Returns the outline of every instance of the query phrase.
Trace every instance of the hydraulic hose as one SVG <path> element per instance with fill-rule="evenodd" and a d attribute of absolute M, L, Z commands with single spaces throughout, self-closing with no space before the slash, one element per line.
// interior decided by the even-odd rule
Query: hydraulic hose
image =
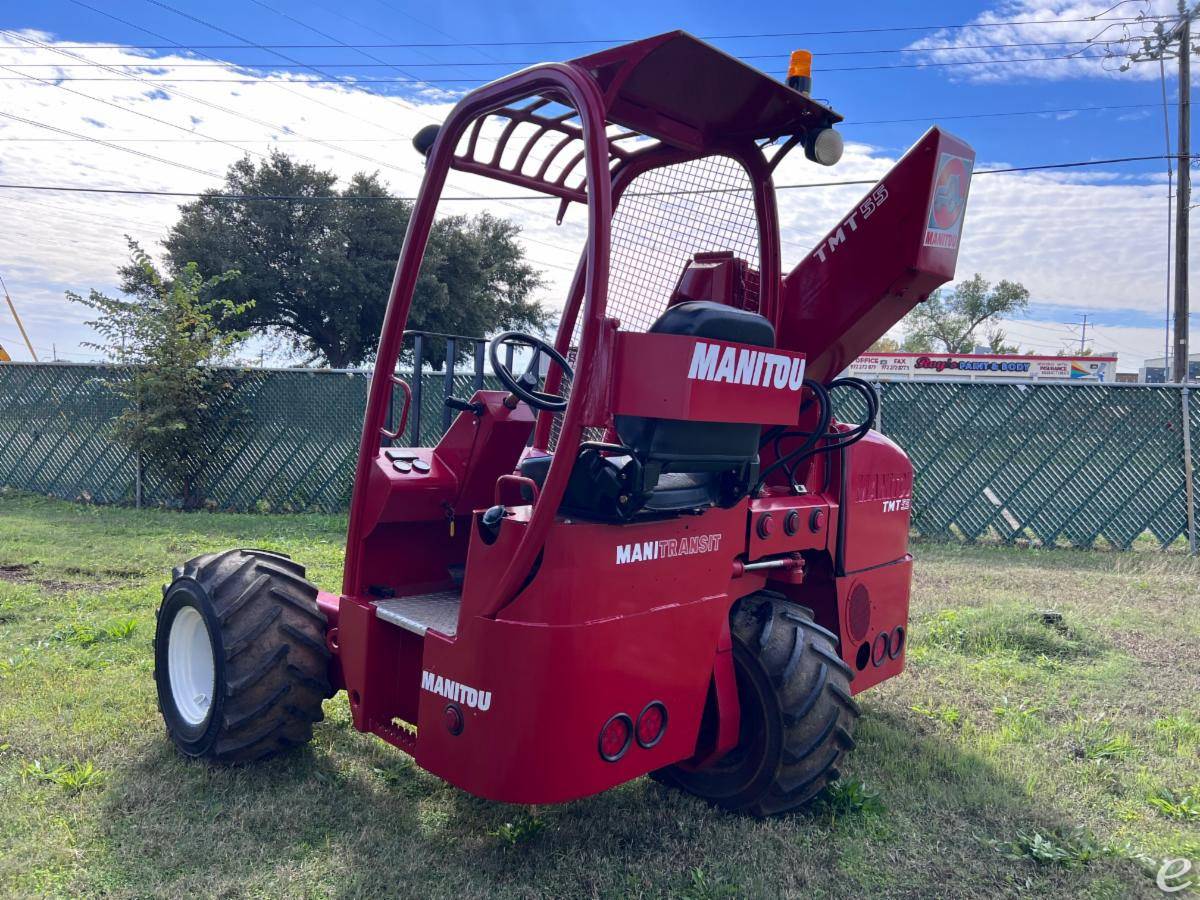
<path fill-rule="evenodd" d="M 795 479 L 795 470 L 800 463 L 816 454 L 841 450 L 862 439 L 870 431 L 878 413 L 878 398 L 872 385 L 860 378 L 844 377 L 830 382 L 828 388 L 818 382 L 808 380 L 804 382 L 820 405 L 817 427 L 812 431 L 788 430 L 782 426 L 772 429 L 764 435 L 760 447 L 772 442 L 776 452 L 776 459 L 761 472 L 752 494 L 758 494 L 771 474 L 783 467 L 793 491 L 798 489 Z M 829 425 L 832 419 L 832 403 L 830 392 L 838 388 L 851 388 L 863 397 L 866 407 L 866 418 L 849 431 L 829 431 Z M 782 441 L 803 437 L 803 444 L 786 454 L 782 453 Z M 801 408 L 802 412 L 808 405 L 807 401 Z"/>

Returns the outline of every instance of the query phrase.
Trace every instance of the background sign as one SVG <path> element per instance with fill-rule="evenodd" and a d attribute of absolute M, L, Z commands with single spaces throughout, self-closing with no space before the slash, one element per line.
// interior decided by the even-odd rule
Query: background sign
<path fill-rule="evenodd" d="M 1115 382 L 1117 356 L 1042 356 L 999 354 L 878 353 L 861 355 L 849 368 L 849 374 L 869 378 L 931 378 L 976 379 L 993 378 L 1041 381 L 1058 381 L 1081 380 L 1107 382 Z"/>

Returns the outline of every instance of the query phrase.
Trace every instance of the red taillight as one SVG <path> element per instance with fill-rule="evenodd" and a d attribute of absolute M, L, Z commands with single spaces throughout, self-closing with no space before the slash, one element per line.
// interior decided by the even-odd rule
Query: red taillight
<path fill-rule="evenodd" d="M 633 723 L 629 716 L 623 713 L 619 713 L 610 718 L 601 729 L 599 740 L 599 751 L 602 758 L 607 761 L 614 762 L 622 757 L 631 743 L 633 730 Z"/>
<path fill-rule="evenodd" d="M 648 705 L 639 715 L 636 725 L 636 736 L 638 744 L 644 748 L 651 748 L 659 742 L 664 734 L 667 723 L 667 712 L 662 702 L 654 701 Z"/>

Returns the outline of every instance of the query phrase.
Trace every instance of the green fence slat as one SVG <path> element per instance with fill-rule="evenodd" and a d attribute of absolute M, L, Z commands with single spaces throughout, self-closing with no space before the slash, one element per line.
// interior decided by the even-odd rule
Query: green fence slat
<path fill-rule="evenodd" d="M 1193 468 L 1200 471 L 1200 403 L 1192 391 L 1185 411 L 1179 387 L 899 381 L 879 384 L 881 430 L 907 451 L 916 469 L 912 525 L 919 534 L 945 538 L 1091 547 L 1100 542 L 1123 549 L 1148 535 L 1165 548 L 1187 533 L 1182 429 L 1191 426 Z M 197 438 L 198 481 L 211 507 L 234 510 L 339 512 L 348 504 L 371 373 L 254 369 L 230 371 L 237 389 L 221 398 L 235 414 L 223 428 Z M 58 497 L 106 503 L 132 503 L 137 475 L 135 454 L 114 437 L 114 424 L 124 405 L 108 384 L 128 376 L 127 370 L 107 365 L 0 364 L 0 485 Z M 452 377 L 452 395 L 466 400 L 473 392 L 474 376 L 467 361 L 450 372 L 422 372 L 421 446 L 434 446 L 442 434 L 443 380 Z M 148 462 L 143 470 L 143 497 L 147 504 L 176 505 L 179 499 L 164 473 Z M 866 406 L 854 391 L 835 391 L 835 412 L 842 421 L 860 421 Z M 397 390 L 392 397 L 392 424 L 397 423 L 403 397 Z M 485 390 L 500 387 L 491 375 L 484 377 Z M 412 384 L 413 372 L 399 373 Z"/>

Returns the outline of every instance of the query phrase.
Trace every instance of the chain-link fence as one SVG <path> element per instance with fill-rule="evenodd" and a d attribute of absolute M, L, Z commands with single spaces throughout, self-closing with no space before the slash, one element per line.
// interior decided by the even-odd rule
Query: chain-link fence
<path fill-rule="evenodd" d="M 214 508 L 249 511 L 343 511 L 347 504 L 360 437 L 370 373 L 359 371 L 251 370 L 238 371 L 235 393 L 227 400 L 239 409 L 220 433 L 202 436 L 195 451 L 204 461 L 197 479 L 197 490 Z M 123 410 L 123 400 L 109 387 L 129 374 L 118 367 L 21 364 L 0 364 L 0 485 L 52 496 L 103 503 L 177 506 L 176 490 L 151 461 L 143 459 L 115 438 L 114 422 Z M 410 415 L 405 442 L 431 447 L 443 432 L 443 374 L 426 372 L 422 379 L 422 416 Z M 451 384 L 457 396 L 470 396 L 474 376 L 456 373 Z M 496 387 L 494 379 L 486 377 L 485 387 Z"/>
<path fill-rule="evenodd" d="M 1138 540 L 1165 547 L 1188 537 L 1194 509 L 1188 485 L 1200 454 L 1193 437 L 1200 433 L 1200 405 L 1191 392 L 1178 386 L 1020 383 L 996 384 L 904 381 L 877 385 L 881 398 L 880 429 L 907 450 L 917 471 L 912 526 L 925 536 L 1046 545 L 1132 547 Z M 347 506 L 370 373 L 252 369 L 239 372 L 234 400 L 240 411 L 220 434 L 205 436 L 197 451 L 205 455 L 198 486 L 213 507 L 232 510 L 341 512 Z M 114 438 L 113 424 L 123 405 L 108 385 L 126 374 L 120 369 L 100 365 L 0 363 L 0 485 L 52 496 L 103 503 L 176 504 L 171 487 L 150 465 Z M 447 389 L 442 372 L 409 377 L 421 414 L 410 414 L 403 442 L 430 447 L 440 437 L 447 417 L 442 403 L 445 396 L 469 397 L 478 384 L 495 389 L 495 378 L 483 373 L 480 354 L 465 353 Z M 851 422 L 862 416 L 861 401 L 839 401 L 840 417 Z"/>
<path fill-rule="evenodd" d="M 899 443 L 911 457 L 916 471 L 912 524 L 920 534 L 973 541 L 983 539 L 1081 547 L 1108 546 L 1127 550 L 1141 538 L 1165 547 L 1188 535 L 1195 508 L 1190 496 L 1191 474 L 1198 459 L 1192 437 L 1200 423 L 1200 410 L 1191 390 L 1177 386 L 1023 383 L 988 384 L 905 381 L 879 384 L 881 430 Z"/>

